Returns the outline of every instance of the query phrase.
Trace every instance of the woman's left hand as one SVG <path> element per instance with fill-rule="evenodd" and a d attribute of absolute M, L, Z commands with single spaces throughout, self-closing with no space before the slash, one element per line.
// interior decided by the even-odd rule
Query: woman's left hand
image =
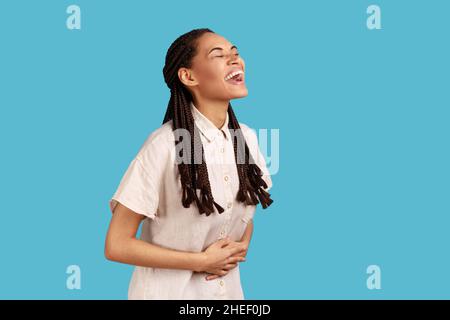
<path fill-rule="evenodd" d="M 246 257 L 248 251 L 249 243 L 249 242 L 244 240 L 242 241 L 232 241 L 226 246 L 231 246 L 240 245 L 244 244 L 244 250 L 241 251 L 231 256 L 234 257 Z M 206 277 L 206 280 L 212 280 L 222 276 L 219 275 L 211 274 L 210 274 Z M 237 266 L 237 264 L 235 264 L 234 263 L 233 268 Z M 230 271 L 232 269 L 231 267 Z"/>

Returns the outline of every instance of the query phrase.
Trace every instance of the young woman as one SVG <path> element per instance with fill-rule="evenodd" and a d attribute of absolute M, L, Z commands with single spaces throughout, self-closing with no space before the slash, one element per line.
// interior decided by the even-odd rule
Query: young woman
<path fill-rule="evenodd" d="M 229 100 L 247 96 L 244 61 L 239 55 L 237 47 L 209 29 L 195 29 L 177 38 L 168 49 L 163 74 L 171 95 L 162 125 L 148 136 L 138 153 L 131 162 L 110 202 L 110 208 L 113 213 L 105 243 L 105 257 L 110 260 L 135 265 L 128 292 L 128 299 L 244 299 L 240 278 L 238 263 L 245 260 L 253 230 L 253 216 L 258 202 L 266 209 L 272 202 L 269 192 L 272 182 L 263 157 L 259 149 L 256 134 L 247 125 L 238 122 Z M 141 236 L 137 240 L 136 235 L 139 225 L 143 221 Z"/>

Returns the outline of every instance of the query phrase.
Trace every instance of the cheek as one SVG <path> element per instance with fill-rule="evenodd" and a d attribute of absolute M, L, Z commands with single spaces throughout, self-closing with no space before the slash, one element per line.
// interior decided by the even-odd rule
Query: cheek
<path fill-rule="evenodd" d="M 206 74 L 205 72 L 204 81 L 204 85 L 210 85 L 215 84 L 220 82 L 220 84 L 223 80 L 222 74 L 215 71 L 209 70 Z"/>
<path fill-rule="evenodd" d="M 208 86 L 214 84 L 214 83 L 223 82 L 223 74 L 222 69 L 220 66 L 216 65 L 206 65 L 205 67 L 201 69 L 199 74 L 200 80 L 204 86 Z"/>

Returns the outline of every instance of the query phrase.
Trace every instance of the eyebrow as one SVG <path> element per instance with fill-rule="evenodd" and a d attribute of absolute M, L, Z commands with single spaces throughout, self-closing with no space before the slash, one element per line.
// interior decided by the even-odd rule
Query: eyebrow
<path fill-rule="evenodd" d="M 219 47 L 215 47 L 213 48 L 209 51 L 208 55 L 214 50 L 223 50 L 223 48 Z M 230 50 L 234 49 L 238 49 L 237 48 L 234 44 L 231 48 L 230 46 Z"/>

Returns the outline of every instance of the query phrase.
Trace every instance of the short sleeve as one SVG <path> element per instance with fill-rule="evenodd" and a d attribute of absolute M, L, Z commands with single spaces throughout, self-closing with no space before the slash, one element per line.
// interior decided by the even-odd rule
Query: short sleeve
<path fill-rule="evenodd" d="M 260 149 L 256 133 L 250 128 L 244 124 L 241 124 L 241 126 L 246 132 L 246 140 L 251 154 L 255 162 L 261 170 L 263 174 L 262 178 L 266 182 L 267 186 L 266 191 L 270 190 L 272 186 L 272 181 L 271 176 L 267 167 L 266 164 L 265 158 Z"/>
<path fill-rule="evenodd" d="M 119 202 L 136 213 L 140 214 L 152 219 L 155 218 L 159 200 L 158 189 L 158 181 L 155 181 L 145 170 L 141 159 L 137 155 L 131 162 L 122 178 L 116 191 L 109 202 L 111 213 L 113 213 L 115 208 Z"/>

